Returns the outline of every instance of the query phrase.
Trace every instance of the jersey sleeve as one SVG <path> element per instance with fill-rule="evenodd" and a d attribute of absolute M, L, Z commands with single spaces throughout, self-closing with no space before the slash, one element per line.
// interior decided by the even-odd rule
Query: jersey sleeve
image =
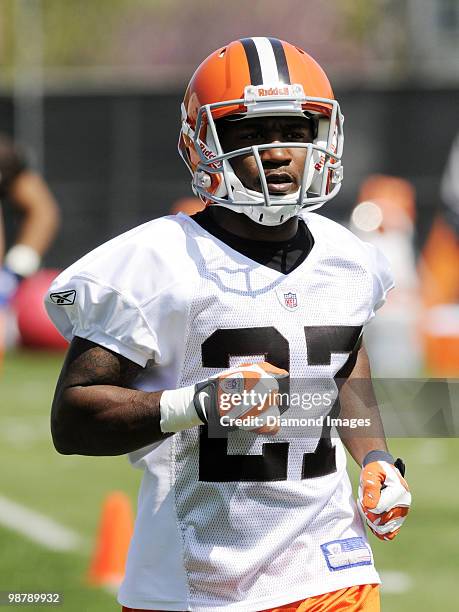
<path fill-rule="evenodd" d="M 83 276 L 76 276 L 63 280 L 59 276 L 51 286 L 45 299 L 45 306 L 52 321 L 63 336 L 70 341 L 75 336 L 87 339 L 121 355 L 144 367 L 150 359 L 155 359 L 158 352 L 158 341 L 155 333 L 150 327 L 140 307 L 134 302 L 113 288 L 102 284 L 93 279 Z"/>
<path fill-rule="evenodd" d="M 374 317 L 377 310 L 383 306 L 387 298 L 388 293 L 394 286 L 394 282 L 392 273 L 389 262 L 380 249 L 369 243 L 364 243 L 368 254 L 370 271 L 373 279 L 373 293 L 370 314 L 368 321 Z"/>

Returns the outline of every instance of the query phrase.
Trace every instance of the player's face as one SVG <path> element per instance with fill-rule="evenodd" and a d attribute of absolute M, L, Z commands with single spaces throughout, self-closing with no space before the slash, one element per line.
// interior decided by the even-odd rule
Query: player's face
<path fill-rule="evenodd" d="M 245 119 L 238 121 L 221 121 L 218 127 L 220 140 L 224 152 L 255 145 L 288 142 L 309 143 L 313 141 L 313 127 L 309 119 L 300 117 L 263 117 L 251 119 Z M 259 151 L 261 161 L 267 181 L 269 193 L 275 195 L 286 195 L 294 193 L 300 188 L 307 148 L 272 148 Z M 260 177 L 254 156 L 249 154 L 230 159 L 233 170 L 246 188 L 260 192 L 262 191 Z"/>

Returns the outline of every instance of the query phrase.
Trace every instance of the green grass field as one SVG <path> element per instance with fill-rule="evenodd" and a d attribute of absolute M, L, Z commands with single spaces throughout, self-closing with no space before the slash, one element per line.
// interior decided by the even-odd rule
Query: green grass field
<path fill-rule="evenodd" d="M 87 585 L 85 579 L 98 522 L 102 500 L 109 491 L 122 490 L 130 496 L 134 507 L 141 473 L 131 468 L 125 457 L 95 458 L 58 455 L 53 449 L 49 432 L 49 408 L 62 357 L 47 353 L 8 353 L 0 385 L 0 495 L 51 518 L 81 535 L 85 543 L 79 552 L 53 552 L 33 543 L 20 534 L 0 527 L 0 591 L 63 592 L 64 602 L 58 609 L 68 612 L 94 612 L 120 610 L 113 595 Z M 383 593 L 383 611 L 388 612 L 453 611 L 458 609 L 456 582 L 459 577 L 459 492 L 458 483 L 459 441 L 438 439 L 392 440 L 391 449 L 394 454 L 403 456 L 407 464 L 407 477 L 413 492 L 413 510 L 398 539 L 391 543 L 382 543 L 371 537 L 378 568 L 387 578 L 387 591 Z M 351 469 L 354 481 L 358 471 Z M 32 607 L 14 606 L 19 610 Z"/>

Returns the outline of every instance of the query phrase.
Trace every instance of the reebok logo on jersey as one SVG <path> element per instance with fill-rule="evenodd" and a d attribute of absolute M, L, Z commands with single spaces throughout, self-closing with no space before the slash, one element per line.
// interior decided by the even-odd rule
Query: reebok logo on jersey
<path fill-rule="evenodd" d="M 68 290 L 66 291 L 58 292 L 50 294 L 50 300 L 54 303 L 58 305 L 70 305 L 74 304 L 76 295 L 76 290 Z"/>

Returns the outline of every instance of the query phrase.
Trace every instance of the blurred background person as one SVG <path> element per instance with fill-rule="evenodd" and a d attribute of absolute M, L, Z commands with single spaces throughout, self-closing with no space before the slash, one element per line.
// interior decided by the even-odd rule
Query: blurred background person
<path fill-rule="evenodd" d="M 42 257 L 49 247 L 57 232 L 60 220 L 59 208 L 55 199 L 42 176 L 28 167 L 25 156 L 15 144 L 6 135 L 0 134 L 0 199 L 3 206 L 13 206 L 20 215 L 20 222 L 13 244 L 4 255 L 2 267 L 0 273 L 0 304 L 6 305 L 13 296 L 20 281 L 35 273 L 39 269 Z"/>
<path fill-rule="evenodd" d="M 364 240 L 373 244 L 384 252 L 390 263 L 396 286 L 389 296 L 385 309 L 380 320 L 373 320 L 366 332 L 366 342 L 372 365 L 379 376 L 396 377 L 414 377 L 418 375 L 422 366 L 422 352 L 419 334 L 419 320 L 421 309 L 419 282 L 416 266 L 415 235 L 416 208 L 415 203 L 415 189 L 409 181 L 398 177 L 383 175 L 370 175 L 361 185 L 357 202 L 350 217 L 350 229 Z"/>
<path fill-rule="evenodd" d="M 0 260 L 0 355 L 6 348 L 16 345 L 21 335 L 26 340 L 34 335 L 38 323 L 43 329 L 40 333 L 50 334 L 41 304 L 41 286 L 49 277 L 32 280 L 32 286 L 38 290 L 31 291 L 26 287 L 16 304 L 13 303 L 23 281 L 32 277 L 38 272 L 43 256 L 50 246 L 58 230 L 60 222 L 60 215 L 57 203 L 47 184 L 41 175 L 30 168 L 25 155 L 6 134 L 0 134 L 0 205 L 6 208 L 13 208 L 19 219 L 18 226 L 13 234 L 10 248 L 3 247 L 3 256 Z M 25 332 L 23 335 L 18 329 L 18 321 Z M 6 244 L 6 239 L 2 230 L 2 241 Z M 4 216 L 1 208 L 0 215 Z"/>
<path fill-rule="evenodd" d="M 456 241 L 459 248 L 459 133 L 457 133 L 452 145 L 445 168 L 442 181 L 442 197 L 444 205 L 444 212 L 445 218 L 449 225 L 455 231 Z M 456 299 L 459 300 L 459 289 L 456 295 Z M 459 285 L 459 274 L 458 276 L 458 287 Z"/>
<path fill-rule="evenodd" d="M 425 308 L 425 314 L 423 322 L 423 335 L 427 366 L 430 371 L 439 376 L 446 375 L 459 376 L 459 132 L 453 142 L 446 163 L 441 182 L 441 204 L 435 218 L 421 256 L 419 266 L 423 301 Z"/>
<path fill-rule="evenodd" d="M 423 285 L 423 297 L 425 305 L 429 307 L 440 304 L 459 302 L 459 161 L 459 132 L 452 144 L 443 173 L 441 183 L 441 202 L 435 217 L 427 240 L 423 250 L 421 264 L 421 273 Z"/>

